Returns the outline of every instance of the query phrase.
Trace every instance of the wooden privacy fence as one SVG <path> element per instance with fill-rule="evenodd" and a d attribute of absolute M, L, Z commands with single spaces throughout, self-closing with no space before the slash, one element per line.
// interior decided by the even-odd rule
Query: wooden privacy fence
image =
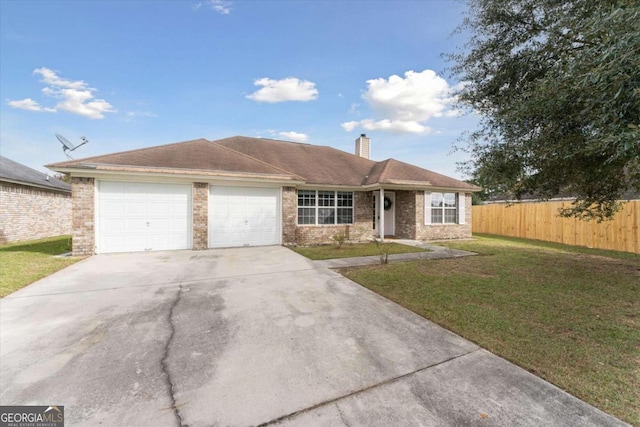
<path fill-rule="evenodd" d="M 558 217 L 558 210 L 565 206 L 569 206 L 571 202 L 553 202 L 519 203 L 509 206 L 505 204 L 494 204 L 473 206 L 472 215 L 472 232 L 485 233 L 541 240 L 594 248 L 640 253 L 640 200 L 628 201 L 611 221 L 598 222 Z"/>

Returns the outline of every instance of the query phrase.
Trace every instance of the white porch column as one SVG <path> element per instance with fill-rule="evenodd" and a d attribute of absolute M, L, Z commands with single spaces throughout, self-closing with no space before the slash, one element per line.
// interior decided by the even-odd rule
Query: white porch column
<path fill-rule="evenodd" d="M 379 213 L 380 217 L 379 222 L 379 238 L 382 243 L 384 240 L 384 232 L 385 228 L 384 219 L 384 196 L 384 189 L 382 188 L 380 189 L 379 204 Z"/>

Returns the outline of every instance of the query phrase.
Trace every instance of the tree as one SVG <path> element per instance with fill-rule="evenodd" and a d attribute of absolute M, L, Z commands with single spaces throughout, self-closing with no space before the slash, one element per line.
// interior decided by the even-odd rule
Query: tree
<path fill-rule="evenodd" d="M 68 174 L 55 174 L 54 177 L 55 178 L 59 180 L 67 183 L 71 183 L 71 176 Z"/>
<path fill-rule="evenodd" d="M 467 136 L 466 141 L 472 160 L 463 165 L 476 182 L 481 182 L 492 194 L 501 193 L 519 200 L 524 194 L 548 199 L 563 193 L 577 197 L 571 207 L 563 210 L 560 215 L 602 220 L 612 217 L 621 205 L 617 202 L 627 190 L 640 191 L 640 3 L 636 0 L 468 0 L 470 11 L 458 31 L 470 31 L 470 37 L 460 51 L 447 56 L 456 63 L 452 69 L 453 75 L 465 83 L 457 95 L 460 104 L 481 116 L 479 128 Z"/>

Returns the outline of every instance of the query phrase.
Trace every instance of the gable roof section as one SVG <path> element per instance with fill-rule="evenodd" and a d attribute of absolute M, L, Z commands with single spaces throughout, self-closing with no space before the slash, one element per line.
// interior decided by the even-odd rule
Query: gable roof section
<path fill-rule="evenodd" d="M 363 180 L 369 173 L 376 162 L 329 147 L 267 139 L 237 136 L 216 141 L 213 142 L 253 157 L 261 159 L 270 164 L 289 171 L 304 178 L 307 184 L 358 186 L 362 185 Z"/>
<path fill-rule="evenodd" d="M 475 186 L 441 174 L 393 159 L 389 159 L 376 164 L 369 175 L 364 184 L 369 185 L 377 183 L 384 184 L 408 185 L 428 183 L 429 186 L 440 188 L 453 188 L 466 189 L 470 191 L 476 191 L 480 189 Z"/>
<path fill-rule="evenodd" d="M 0 181 L 10 182 L 20 184 L 37 187 L 66 192 L 71 192 L 71 186 L 67 183 L 58 179 L 21 164 L 0 155 Z"/>
<path fill-rule="evenodd" d="M 478 187 L 422 168 L 392 159 L 376 162 L 330 147 L 268 139 L 236 136 L 215 141 L 201 139 L 57 163 L 46 166 L 55 169 L 91 169 L 116 171 L 185 173 L 189 171 L 198 171 L 205 174 L 225 174 L 253 176 L 269 175 L 291 180 L 303 181 L 306 185 L 320 185 L 357 187 L 383 185 L 400 185 L 418 187 L 434 187 L 478 191 Z"/>
<path fill-rule="evenodd" d="M 207 173 L 216 172 L 221 172 L 225 174 L 254 176 L 259 175 L 290 179 L 302 179 L 290 173 L 255 158 L 250 157 L 204 139 L 189 141 L 110 154 L 52 164 L 46 167 L 64 169 L 68 168 L 77 169 L 91 169 L 116 171 L 121 170 L 140 172 L 153 172 L 186 171 Z"/>
<path fill-rule="evenodd" d="M 220 140 L 214 142 L 256 158 L 260 158 L 268 163 L 289 171 L 305 178 L 307 184 L 360 186 L 384 184 L 430 186 L 434 187 L 464 189 L 471 191 L 479 191 L 478 187 L 410 164 L 393 159 L 377 162 L 330 147 L 258 138 L 237 136 Z"/>

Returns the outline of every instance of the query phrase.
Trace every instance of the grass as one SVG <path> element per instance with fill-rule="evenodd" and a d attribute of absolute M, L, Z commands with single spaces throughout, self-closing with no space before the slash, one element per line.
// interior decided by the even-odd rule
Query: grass
<path fill-rule="evenodd" d="M 596 250 L 521 239 L 486 236 L 477 236 L 478 240 L 446 243 L 449 247 L 477 252 L 480 256 L 460 258 L 399 263 L 341 270 L 345 276 L 507 359 L 597 407 L 631 424 L 640 426 L 640 278 L 640 255 L 620 252 Z"/>
<path fill-rule="evenodd" d="M 80 260 L 80 257 L 72 257 L 56 258 L 52 256 L 71 251 L 71 236 L 61 236 L 46 239 L 8 244 L 0 246 L 0 298 L 12 293 L 37 280 L 47 276 Z"/>
<path fill-rule="evenodd" d="M 373 242 L 368 243 L 344 243 L 341 249 L 336 245 L 322 245 L 306 247 L 292 247 L 291 249 L 300 254 L 312 260 L 319 260 L 368 256 L 375 256 L 388 251 L 388 254 L 395 254 L 425 252 L 429 250 L 395 243 L 381 243 L 380 248 Z"/>

